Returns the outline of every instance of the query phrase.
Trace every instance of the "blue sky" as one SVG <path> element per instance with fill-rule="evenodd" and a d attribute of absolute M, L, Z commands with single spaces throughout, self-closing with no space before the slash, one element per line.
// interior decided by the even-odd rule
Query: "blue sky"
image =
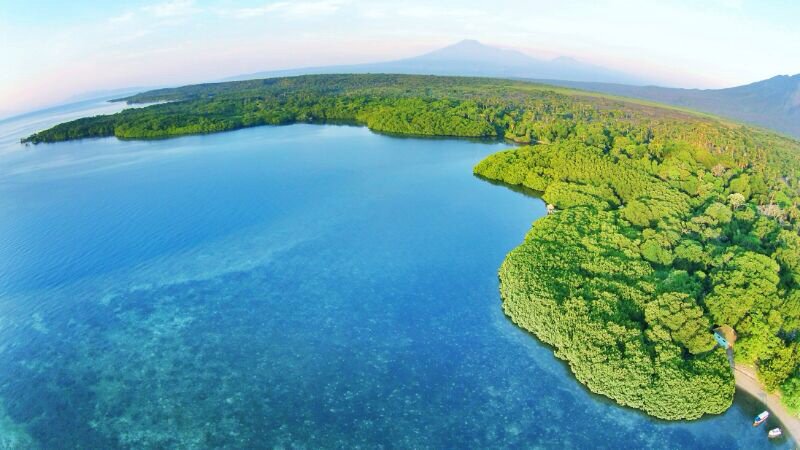
<path fill-rule="evenodd" d="M 294 67 L 381 61 L 415 55 L 467 38 L 522 51 L 537 57 L 569 56 L 587 62 L 641 74 L 667 85 L 691 87 L 721 87 L 741 84 L 781 74 L 800 73 L 800 2 L 789 0 L 642 0 L 548 1 L 354 0 L 236 1 L 230 0 L 146 0 L 106 2 L 50 0 L 0 0 L 0 116 L 41 107 L 90 91 L 135 86 L 161 86 L 214 80 L 235 74 Z"/>

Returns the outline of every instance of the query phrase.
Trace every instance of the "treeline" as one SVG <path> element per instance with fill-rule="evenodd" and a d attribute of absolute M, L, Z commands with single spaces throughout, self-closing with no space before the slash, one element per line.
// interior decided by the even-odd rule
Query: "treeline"
<path fill-rule="evenodd" d="M 400 134 L 502 138 L 531 145 L 496 154 L 479 163 L 474 172 L 484 177 L 536 190 L 559 211 L 537 222 L 521 246 L 510 253 L 499 272 L 505 311 L 519 325 L 555 347 L 557 356 L 567 360 L 579 380 L 595 391 L 668 420 L 721 412 L 732 403 L 733 379 L 724 354 L 711 339 L 711 325 L 730 325 L 737 330 L 736 359 L 755 366 L 767 389 L 780 389 L 786 405 L 800 411 L 798 332 L 800 328 L 800 211 L 797 207 L 800 169 L 800 143 L 764 131 L 678 111 L 529 83 L 489 79 L 391 75 L 322 75 L 210 84 L 152 91 L 124 99 L 132 103 L 169 102 L 61 124 L 26 138 L 25 143 L 53 142 L 87 137 L 156 138 L 231 130 L 250 126 L 343 121 L 363 124 L 377 131 Z"/>
<path fill-rule="evenodd" d="M 602 133 L 603 128 L 628 128 L 627 137 L 653 140 L 651 149 L 677 139 L 708 148 L 712 153 L 729 155 L 736 164 L 769 164 L 774 167 L 795 170 L 797 165 L 796 142 L 737 125 L 728 125 L 673 110 L 641 105 L 538 84 L 493 79 L 404 75 L 316 75 L 298 77 L 218 83 L 155 90 L 120 100 L 132 103 L 169 102 L 124 111 L 120 113 L 68 122 L 25 138 L 25 143 L 54 142 L 84 137 L 115 136 L 126 138 L 148 138 L 221 131 L 260 125 L 337 120 L 358 122 L 386 132 L 428 135 L 433 133 L 469 137 L 496 136 L 523 143 L 547 143 L 577 135 L 590 135 L 604 146 L 612 145 Z M 617 142 L 618 146 L 629 147 L 629 142 Z"/>
<path fill-rule="evenodd" d="M 615 148 L 631 152 L 661 152 L 675 140 L 704 148 L 715 157 L 725 157 L 727 164 L 768 168 L 795 179 L 799 159 L 797 142 L 762 131 L 703 118 L 678 111 L 648 106 L 537 84 L 493 79 L 404 75 L 316 75 L 296 77 L 206 84 L 151 91 L 119 100 L 134 103 L 167 102 L 123 111 L 117 114 L 74 120 L 34 134 L 22 140 L 31 143 L 54 142 L 90 137 L 115 136 L 128 139 L 157 138 L 232 130 L 245 127 L 303 122 L 348 121 L 364 124 L 378 131 L 407 134 L 476 137 L 499 137 L 522 143 L 549 143 L 576 136 L 606 149 Z M 621 130 L 625 133 L 612 142 L 607 129 Z M 635 142 L 648 142 L 647 150 Z"/>
<path fill-rule="evenodd" d="M 719 413 L 731 405 L 734 383 L 724 351 L 716 346 L 710 330 L 714 324 L 732 325 L 739 335 L 734 349 L 737 362 L 756 366 L 759 378 L 769 390 L 781 389 L 785 404 L 796 411 L 800 405 L 800 380 L 797 332 L 800 328 L 800 243 L 797 232 L 797 190 L 791 177 L 768 178 L 777 170 L 774 166 L 739 165 L 731 155 L 715 151 L 713 146 L 674 138 L 659 144 L 658 131 L 647 136 L 607 124 L 601 134 L 608 138 L 600 145 L 596 136 L 575 134 L 549 145 L 525 147 L 492 155 L 476 166 L 475 173 L 487 178 L 542 191 L 542 198 L 556 207 L 556 212 L 537 222 L 523 243 L 509 254 L 500 271 L 504 309 L 514 322 L 555 347 L 558 356 L 568 361 L 577 378 L 594 391 L 664 419 L 696 418 L 706 413 Z"/>

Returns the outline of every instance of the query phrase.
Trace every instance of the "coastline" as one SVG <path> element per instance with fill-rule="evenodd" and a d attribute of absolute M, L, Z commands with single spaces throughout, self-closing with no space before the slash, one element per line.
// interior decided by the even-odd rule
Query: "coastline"
<path fill-rule="evenodd" d="M 800 419 L 788 411 L 782 404 L 778 394 L 766 392 L 761 384 L 757 379 L 752 369 L 748 367 L 736 365 L 734 369 L 735 384 L 737 389 L 746 392 L 764 403 L 771 415 L 775 417 L 781 422 L 783 431 L 796 443 L 800 437 Z"/>

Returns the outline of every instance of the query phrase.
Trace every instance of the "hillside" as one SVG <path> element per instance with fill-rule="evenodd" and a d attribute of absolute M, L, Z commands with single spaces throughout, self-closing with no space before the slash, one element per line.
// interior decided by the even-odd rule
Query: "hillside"
<path fill-rule="evenodd" d="M 128 139 L 161 138 L 271 124 L 345 122 L 365 125 L 375 131 L 408 135 L 504 138 L 528 145 L 491 155 L 473 169 L 483 178 L 538 191 L 557 211 L 536 222 L 520 246 L 508 255 L 499 272 L 504 310 L 511 320 L 553 347 L 556 357 L 566 360 L 577 379 L 593 391 L 662 419 L 692 419 L 722 412 L 731 405 L 735 382 L 724 351 L 716 346 L 710 331 L 715 324 L 728 324 L 737 330 L 736 360 L 756 367 L 759 379 L 769 390 L 779 390 L 788 408 L 800 410 L 799 338 L 800 334 L 800 193 L 800 143 L 771 133 L 682 111 L 530 83 L 491 79 L 395 75 L 330 75 L 208 84 L 152 91 L 127 98 L 128 102 L 170 102 L 61 124 L 28 137 L 25 142 L 35 143 L 110 136 Z"/>
<path fill-rule="evenodd" d="M 792 76 L 783 75 L 746 85 L 724 89 L 684 89 L 602 83 L 587 83 L 556 80 L 547 80 L 548 83 L 567 87 L 648 100 L 710 113 L 766 127 L 800 138 L 800 74 Z"/>
<path fill-rule="evenodd" d="M 653 86 L 653 81 L 641 76 L 585 63 L 564 56 L 549 60 L 537 59 L 518 51 L 489 46 L 474 40 L 465 40 L 422 55 L 399 60 L 365 64 L 302 68 L 286 70 L 260 72 L 232 77 L 224 81 L 293 76 L 310 74 L 383 73 L 460 76 L 475 76 L 531 80 L 545 84 L 555 85 L 652 101 L 714 114 L 765 127 L 800 138 L 800 74 L 793 76 L 778 76 L 751 84 L 725 89 L 684 89 Z"/>

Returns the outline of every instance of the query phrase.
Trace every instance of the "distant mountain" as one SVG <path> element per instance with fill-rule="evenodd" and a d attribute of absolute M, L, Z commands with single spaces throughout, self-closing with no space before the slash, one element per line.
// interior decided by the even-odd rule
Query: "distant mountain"
<path fill-rule="evenodd" d="M 746 85 L 723 89 L 683 89 L 648 86 L 634 86 L 619 84 L 581 82 L 558 80 L 538 80 L 550 84 L 654 101 L 710 113 L 766 127 L 800 138 L 800 74 L 792 76 L 783 75 Z"/>
<path fill-rule="evenodd" d="M 132 95 L 136 93 L 157 89 L 162 86 L 139 86 L 137 87 L 130 87 L 111 89 L 97 90 L 80 93 L 72 96 L 67 99 L 62 103 L 56 106 L 73 103 L 80 102 L 87 100 L 94 100 L 106 98 L 115 98 Z"/>
<path fill-rule="evenodd" d="M 0 109 L 0 122 L 9 121 L 49 112 L 51 113 L 56 110 L 71 111 L 75 109 L 84 109 L 88 103 L 106 100 L 111 101 L 122 97 L 126 97 L 141 92 L 149 91 L 158 88 L 154 86 L 147 87 L 133 87 L 90 91 L 74 95 L 62 101 L 43 107 L 28 110 L 18 111 L 9 111 L 5 112 Z"/>
<path fill-rule="evenodd" d="M 391 73 L 478 76 L 525 79 L 555 85 L 654 101 L 710 113 L 766 127 L 800 138 L 800 74 L 793 76 L 780 76 L 747 85 L 725 89 L 686 89 L 651 86 L 652 82 L 633 75 L 585 63 L 565 57 L 546 60 L 534 58 L 518 51 L 488 46 L 474 40 L 466 40 L 416 57 L 379 63 L 317 67 L 256 73 L 229 78 L 224 81 L 324 73 Z"/>
<path fill-rule="evenodd" d="M 225 79 L 226 81 L 306 74 L 333 73 L 388 73 L 480 76 L 510 78 L 544 78 L 575 81 L 585 81 L 642 85 L 647 84 L 648 80 L 621 72 L 580 62 L 571 58 L 561 57 L 550 60 L 537 59 L 518 51 L 488 46 L 474 40 L 466 40 L 419 56 L 399 60 L 367 64 L 314 67 L 276 71 L 261 72 L 237 76 Z"/>

